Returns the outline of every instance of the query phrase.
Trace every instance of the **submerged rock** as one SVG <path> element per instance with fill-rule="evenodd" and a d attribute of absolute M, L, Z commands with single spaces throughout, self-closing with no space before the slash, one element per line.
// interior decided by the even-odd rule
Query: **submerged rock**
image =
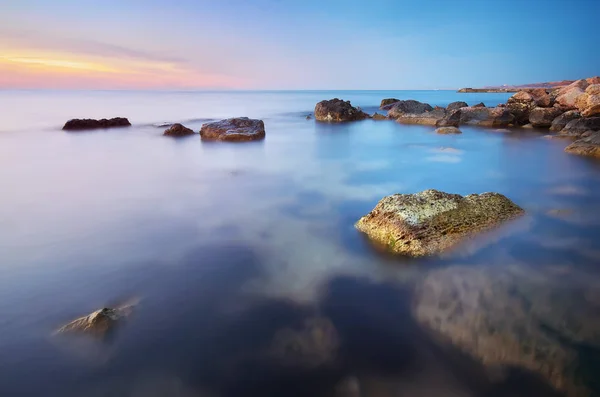
<path fill-rule="evenodd" d="M 355 225 L 358 230 L 365 233 L 373 241 L 385 247 L 391 252 L 413 256 L 422 256 L 438 254 L 475 234 L 522 215 L 524 211 L 503 195 L 496 193 L 475 194 L 464 196 L 446 193 L 431 189 L 415 194 L 396 194 L 383 198 L 370 213 L 360 219 Z"/>
<path fill-rule="evenodd" d="M 565 148 L 565 152 L 573 154 L 587 156 L 596 157 L 600 157 L 600 131 L 593 132 L 591 131 L 588 133 L 584 133 L 581 138 L 571 144 Z"/>
<path fill-rule="evenodd" d="M 575 307 L 581 307 L 583 302 L 572 305 L 564 298 L 578 296 L 573 290 L 554 298 L 548 291 L 561 291 L 561 285 L 551 285 L 544 275 L 530 274 L 525 271 L 515 271 L 504 268 L 484 267 L 453 266 L 430 272 L 415 290 L 414 313 L 417 321 L 483 364 L 488 367 L 517 367 L 537 373 L 557 389 L 569 396 L 590 396 L 578 370 L 577 354 L 571 343 L 565 343 L 548 332 L 548 326 L 561 325 Z M 591 314 L 590 310 L 584 311 L 576 310 L 582 312 L 578 324 L 584 327 L 569 329 L 557 329 L 566 339 L 590 341 L 589 336 L 597 335 L 598 323 L 585 327 L 585 318 Z"/>
<path fill-rule="evenodd" d="M 307 115 L 305 118 L 307 119 L 305 120 L 311 120 L 312 118 L 312 116 L 311 115 Z"/>
<path fill-rule="evenodd" d="M 194 131 L 182 125 L 182 124 L 177 123 L 172 125 L 169 128 L 164 131 L 163 135 L 167 136 L 180 137 L 184 136 L 193 135 Z"/>
<path fill-rule="evenodd" d="M 96 311 L 86 316 L 76 319 L 60 328 L 55 332 L 58 334 L 75 333 L 91 335 L 97 337 L 104 337 L 110 332 L 125 318 L 131 314 L 133 306 L 127 306 L 115 309 L 109 308 L 104 308 Z"/>
<path fill-rule="evenodd" d="M 393 104 L 393 105 L 388 112 L 388 117 L 396 119 L 399 117 L 406 114 L 422 114 L 434 110 L 429 104 L 420 102 L 415 100 L 402 100 Z"/>
<path fill-rule="evenodd" d="M 378 113 L 374 113 L 376 114 L 373 114 L 372 119 L 377 120 L 386 120 L 389 118 L 386 116 Z"/>
<path fill-rule="evenodd" d="M 449 112 L 453 112 L 451 111 L 457 110 L 464 107 L 468 107 L 468 104 L 465 102 L 461 101 L 457 101 L 449 104 L 446 109 Z"/>
<path fill-rule="evenodd" d="M 66 122 L 62 129 L 71 131 L 82 130 L 103 129 L 119 127 L 124 127 L 131 126 L 131 124 L 127 118 L 117 117 L 118 118 L 104 119 L 73 119 Z"/>
<path fill-rule="evenodd" d="M 278 362 L 282 365 L 289 366 L 307 367 L 309 368 L 332 364 L 336 357 L 340 342 L 338 334 L 333 324 L 328 318 L 320 317 L 314 317 L 306 320 L 301 328 L 287 328 L 279 330 L 274 337 L 269 350 L 269 356 Z"/>
<path fill-rule="evenodd" d="M 380 109 L 384 110 L 388 110 L 393 104 L 399 101 L 399 99 L 393 98 L 386 98 L 388 99 L 383 99 L 380 104 Z"/>
<path fill-rule="evenodd" d="M 550 127 L 555 119 L 563 113 L 563 109 L 554 107 L 549 108 L 537 107 L 532 109 L 529 115 L 529 120 L 530 124 L 534 127 Z"/>
<path fill-rule="evenodd" d="M 494 127 L 506 127 L 514 121 L 514 116 L 505 108 L 498 107 L 494 108 L 480 108 L 469 107 L 460 109 L 460 124 Z"/>
<path fill-rule="evenodd" d="M 560 131 L 572 120 L 580 118 L 581 116 L 580 112 L 575 110 L 571 110 L 561 114 L 553 120 L 549 130 L 556 132 Z"/>
<path fill-rule="evenodd" d="M 205 124 L 203 124 L 200 130 L 200 135 L 203 140 L 224 141 L 244 141 L 261 140 L 265 138 L 265 129 L 263 120 L 251 119 L 244 117 L 233 118 Z"/>
<path fill-rule="evenodd" d="M 338 122 L 362 120 L 367 118 L 370 116 L 363 112 L 360 108 L 352 106 L 350 101 L 346 101 L 335 98 L 334 99 L 321 101 L 315 107 L 314 113 L 316 120 L 328 122 Z"/>
<path fill-rule="evenodd" d="M 440 127 L 435 130 L 436 133 L 441 134 L 462 134 L 462 131 L 456 127 L 450 126 L 448 127 Z"/>

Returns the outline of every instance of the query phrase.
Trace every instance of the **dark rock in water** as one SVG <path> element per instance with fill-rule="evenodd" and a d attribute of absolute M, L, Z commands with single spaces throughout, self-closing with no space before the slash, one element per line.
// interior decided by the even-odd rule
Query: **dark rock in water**
<path fill-rule="evenodd" d="M 555 118 L 552 122 L 550 127 L 550 131 L 556 132 L 560 131 L 571 121 L 580 118 L 581 116 L 580 112 L 575 110 L 571 110 L 564 113 Z"/>
<path fill-rule="evenodd" d="M 477 104 L 472 106 L 474 108 L 483 108 L 487 106 L 482 102 L 481 102 Z"/>
<path fill-rule="evenodd" d="M 460 109 L 460 108 L 464 107 L 468 107 L 468 104 L 465 102 L 461 101 L 457 101 L 449 104 L 446 109 L 449 112 Z"/>
<path fill-rule="evenodd" d="M 360 108 L 352 106 L 350 102 L 334 98 L 335 99 L 320 101 L 315 107 L 314 113 L 316 120 L 328 122 L 338 122 L 364 120 L 370 116 L 363 112 Z"/>
<path fill-rule="evenodd" d="M 445 116 L 435 124 L 438 127 L 458 127 L 460 122 L 461 114 L 461 109 L 456 109 L 452 111 L 447 111 Z"/>
<path fill-rule="evenodd" d="M 306 319 L 302 328 L 287 328 L 279 330 L 275 335 L 271 344 L 268 354 L 274 360 L 285 366 L 289 366 L 309 368 L 318 367 L 325 365 L 329 365 L 333 363 L 337 354 L 340 342 L 338 334 L 332 322 L 328 318 L 318 317 Z"/>
<path fill-rule="evenodd" d="M 367 234 L 370 239 L 392 252 L 417 257 L 438 254 L 451 247 L 470 236 L 522 215 L 524 211 L 503 195 L 496 193 L 473 194 L 464 197 L 456 194 L 450 194 L 431 189 L 415 194 L 397 194 L 383 198 L 370 213 L 360 219 L 355 225 L 358 230 Z"/>
<path fill-rule="evenodd" d="M 593 117 L 591 118 L 578 118 L 571 121 L 567 123 L 565 127 L 559 132 L 562 135 L 577 136 L 581 135 L 587 131 L 600 131 L 600 117 Z"/>
<path fill-rule="evenodd" d="M 421 113 L 404 113 L 399 115 L 395 118 L 397 122 L 407 124 L 414 124 L 429 125 L 434 126 L 438 124 L 441 120 L 445 118 L 446 114 L 446 110 L 442 108 L 439 108 Z"/>
<path fill-rule="evenodd" d="M 311 120 L 312 118 L 312 116 L 311 115 L 307 115 L 306 118 L 306 120 Z"/>
<path fill-rule="evenodd" d="M 575 320 L 578 315 L 566 298 L 579 295 L 573 291 L 565 290 L 570 294 L 563 294 L 558 297 L 553 296 L 564 287 L 560 280 L 551 280 L 545 273 L 528 274 L 534 270 L 520 269 L 514 270 L 509 266 L 498 268 L 487 266 L 452 266 L 430 272 L 416 288 L 413 305 L 414 315 L 418 322 L 431 331 L 435 332 L 442 341 L 450 342 L 460 350 L 488 367 L 509 366 L 537 373 L 555 388 L 566 395 L 579 397 L 590 396 L 590 390 L 581 382 L 577 353 L 570 343 L 565 343 L 548 332 L 548 325 L 564 328 L 565 319 Z M 584 326 L 578 329 L 574 327 L 574 339 L 581 338 L 588 342 L 587 334 L 593 335 L 599 330 L 592 324 L 587 326 L 585 317 L 575 323 Z M 571 335 L 572 331 L 559 328 L 562 335 Z M 576 307 L 581 307 L 583 302 L 575 302 Z M 589 318 L 589 311 L 582 311 Z"/>
<path fill-rule="evenodd" d="M 95 120 L 97 119 L 73 119 L 66 122 L 62 129 L 72 131 L 82 130 L 103 129 L 118 127 L 124 127 L 131 126 L 131 124 L 127 118 L 116 117 L 118 118 Z"/>
<path fill-rule="evenodd" d="M 395 102 L 388 112 L 388 117 L 395 119 L 405 114 L 422 114 L 426 112 L 432 111 L 434 109 L 429 104 L 420 102 L 415 100 L 402 100 L 402 101 Z"/>
<path fill-rule="evenodd" d="M 534 127 L 550 127 L 555 118 L 559 116 L 563 113 L 563 109 L 555 107 L 548 108 L 536 107 L 530 111 L 529 118 L 530 124 Z"/>
<path fill-rule="evenodd" d="M 380 109 L 385 110 L 389 110 L 390 106 L 399 101 L 399 99 L 393 98 L 386 98 L 388 99 L 383 99 L 380 104 Z"/>
<path fill-rule="evenodd" d="M 101 338 L 105 336 L 114 329 L 117 324 L 130 315 L 133 309 L 133 305 L 113 309 L 111 308 L 104 308 L 96 311 L 86 316 L 77 319 L 67 324 L 56 331 L 57 334 L 75 333 L 86 334 Z"/>
<path fill-rule="evenodd" d="M 436 133 L 441 134 L 462 134 L 462 131 L 456 127 L 450 126 L 446 127 L 440 127 L 435 130 Z"/>
<path fill-rule="evenodd" d="M 263 120 L 251 119 L 244 117 L 233 118 L 205 124 L 203 124 L 200 130 L 200 135 L 203 140 L 220 141 L 246 141 L 261 140 L 265 138 L 265 129 Z"/>
<path fill-rule="evenodd" d="M 377 120 L 386 120 L 389 118 L 386 116 L 378 113 L 374 113 L 376 114 L 373 114 L 372 119 Z"/>
<path fill-rule="evenodd" d="M 600 158 L 600 131 L 590 131 L 582 134 L 582 138 L 574 142 L 565 148 L 565 152 L 578 155 L 595 157 Z"/>
<path fill-rule="evenodd" d="M 182 124 L 178 123 L 174 124 L 164 131 L 163 135 L 167 136 L 180 137 L 194 134 L 194 131 L 182 125 Z"/>
<path fill-rule="evenodd" d="M 460 124 L 494 127 L 505 127 L 510 125 L 514 120 L 514 116 L 505 108 L 478 108 L 468 107 L 460 109 Z"/>

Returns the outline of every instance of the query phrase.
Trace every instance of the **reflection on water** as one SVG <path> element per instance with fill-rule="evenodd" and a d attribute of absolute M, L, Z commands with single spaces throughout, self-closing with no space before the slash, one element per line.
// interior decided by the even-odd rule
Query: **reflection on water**
<path fill-rule="evenodd" d="M 0 395 L 93 396 L 465 396 L 525 396 L 584 395 L 600 391 L 597 376 L 600 370 L 600 252 L 596 243 L 600 235 L 600 162 L 564 154 L 565 141 L 543 139 L 539 131 L 498 131 L 464 127 L 462 136 L 437 136 L 432 128 L 369 120 L 339 125 L 320 124 L 303 118 L 317 100 L 343 93 L 272 94 L 245 99 L 242 94 L 232 97 L 233 110 L 243 112 L 247 103 L 271 98 L 269 104 L 246 108 L 249 116 L 265 117 L 267 140 L 240 145 L 202 144 L 197 135 L 177 140 L 161 137 L 162 130 L 149 124 L 160 121 L 136 107 L 124 109 L 147 117 L 126 130 L 68 134 L 52 128 L 0 132 L 0 180 L 4 188 L 0 210 Z M 409 259 L 378 252 L 352 225 L 385 195 L 420 191 L 431 188 L 462 194 L 489 191 L 502 192 L 527 211 L 527 216 L 466 243 L 439 258 Z M 79 342 L 53 339 L 52 332 L 65 323 L 105 306 L 112 307 L 133 297 L 141 299 L 129 321 L 108 340 Z M 190 104 L 161 118 L 200 119 L 222 117 L 219 112 L 192 113 Z M 386 93 L 348 93 L 358 105 L 374 107 Z M 463 99 L 451 93 L 438 93 L 429 101 L 436 106 Z M 427 99 L 426 93 L 410 93 L 416 99 Z M 55 120 L 48 113 L 40 120 Z"/>

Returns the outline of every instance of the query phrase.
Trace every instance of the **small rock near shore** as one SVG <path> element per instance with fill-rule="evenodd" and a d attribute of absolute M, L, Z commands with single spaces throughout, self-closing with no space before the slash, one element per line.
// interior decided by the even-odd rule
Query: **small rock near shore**
<path fill-rule="evenodd" d="M 106 119 L 72 119 L 66 122 L 62 129 L 70 131 L 84 130 L 103 129 L 119 127 L 124 127 L 131 126 L 131 124 L 127 118 L 117 117 L 116 118 Z"/>
<path fill-rule="evenodd" d="M 167 136 L 180 137 L 184 136 L 193 135 L 194 131 L 182 125 L 182 124 L 177 123 L 175 124 L 174 124 L 164 131 L 163 135 Z"/>
<path fill-rule="evenodd" d="M 352 106 L 350 101 L 346 101 L 336 98 L 335 99 L 320 101 L 315 107 L 314 113 L 316 120 L 326 122 L 339 122 L 363 120 L 370 117 L 369 115 L 363 112 L 360 108 Z"/>
<path fill-rule="evenodd" d="M 462 131 L 456 127 L 450 126 L 448 127 L 440 127 L 435 130 L 436 133 L 441 134 L 462 134 Z"/>
<path fill-rule="evenodd" d="M 394 253 L 418 257 L 438 254 L 452 247 L 468 237 L 521 215 L 525 212 L 505 196 L 497 193 L 487 193 L 464 196 L 446 193 L 431 189 L 415 194 L 396 194 L 383 198 L 370 213 L 360 219 L 355 225 L 358 230 L 364 233 L 375 243 Z"/>
<path fill-rule="evenodd" d="M 202 140 L 213 141 L 246 141 L 261 140 L 265 138 L 265 128 L 263 120 L 251 119 L 247 117 L 241 117 L 239 118 L 233 118 L 205 124 L 203 124 L 200 130 L 200 135 Z"/>

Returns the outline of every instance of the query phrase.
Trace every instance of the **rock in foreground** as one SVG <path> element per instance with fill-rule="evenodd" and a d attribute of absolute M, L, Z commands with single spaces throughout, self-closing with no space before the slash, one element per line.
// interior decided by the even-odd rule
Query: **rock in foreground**
<path fill-rule="evenodd" d="M 246 141 L 261 140 L 265 138 L 265 129 L 263 120 L 251 119 L 244 117 L 233 118 L 205 124 L 203 124 L 200 130 L 200 135 L 203 140 L 214 141 Z"/>
<path fill-rule="evenodd" d="M 438 254 L 475 234 L 522 215 L 524 211 L 503 195 L 496 193 L 475 194 L 464 196 L 446 193 L 431 189 L 415 194 L 396 194 L 383 198 L 370 213 L 360 219 L 355 225 L 357 229 L 367 234 L 371 240 L 385 247 L 391 252 L 413 256 L 424 256 Z"/>
<path fill-rule="evenodd" d="M 584 133 L 582 138 L 574 142 L 565 148 L 565 152 L 578 155 L 588 156 L 600 158 L 600 131 L 594 132 Z"/>
<path fill-rule="evenodd" d="M 163 135 L 167 136 L 180 137 L 184 136 L 193 135 L 194 131 L 182 125 L 183 124 L 176 123 L 171 126 L 167 129 L 165 130 Z"/>
<path fill-rule="evenodd" d="M 320 101 L 315 107 L 314 113 L 316 120 L 328 122 L 338 122 L 362 120 L 367 118 L 370 116 L 365 113 L 359 108 L 351 105 L 350 101 L 346 101 L 336 98 L 335 99 Z"/>
<path fill-rule="evenodd" d="M 71 131 L 84 130 L 103 129 L 119 127 L 124 127 L 131 126 L 131 124 L 127 118 L 118 117 L 116 118 L 95 120 L 97 119 L 73 119 L 66 122 L 62 129 Z"/>
<path fill-rule="evenodd" d="M 104 337 L 119 323 L 132 312 L 132 305 L 116 309 L 108 308 L 104 308 L 96 311 L 86 316 L 77 319 L 67 324 L 56 331 L 57 334 L 73 333 L 86 334 L 98 337 Z"/>

